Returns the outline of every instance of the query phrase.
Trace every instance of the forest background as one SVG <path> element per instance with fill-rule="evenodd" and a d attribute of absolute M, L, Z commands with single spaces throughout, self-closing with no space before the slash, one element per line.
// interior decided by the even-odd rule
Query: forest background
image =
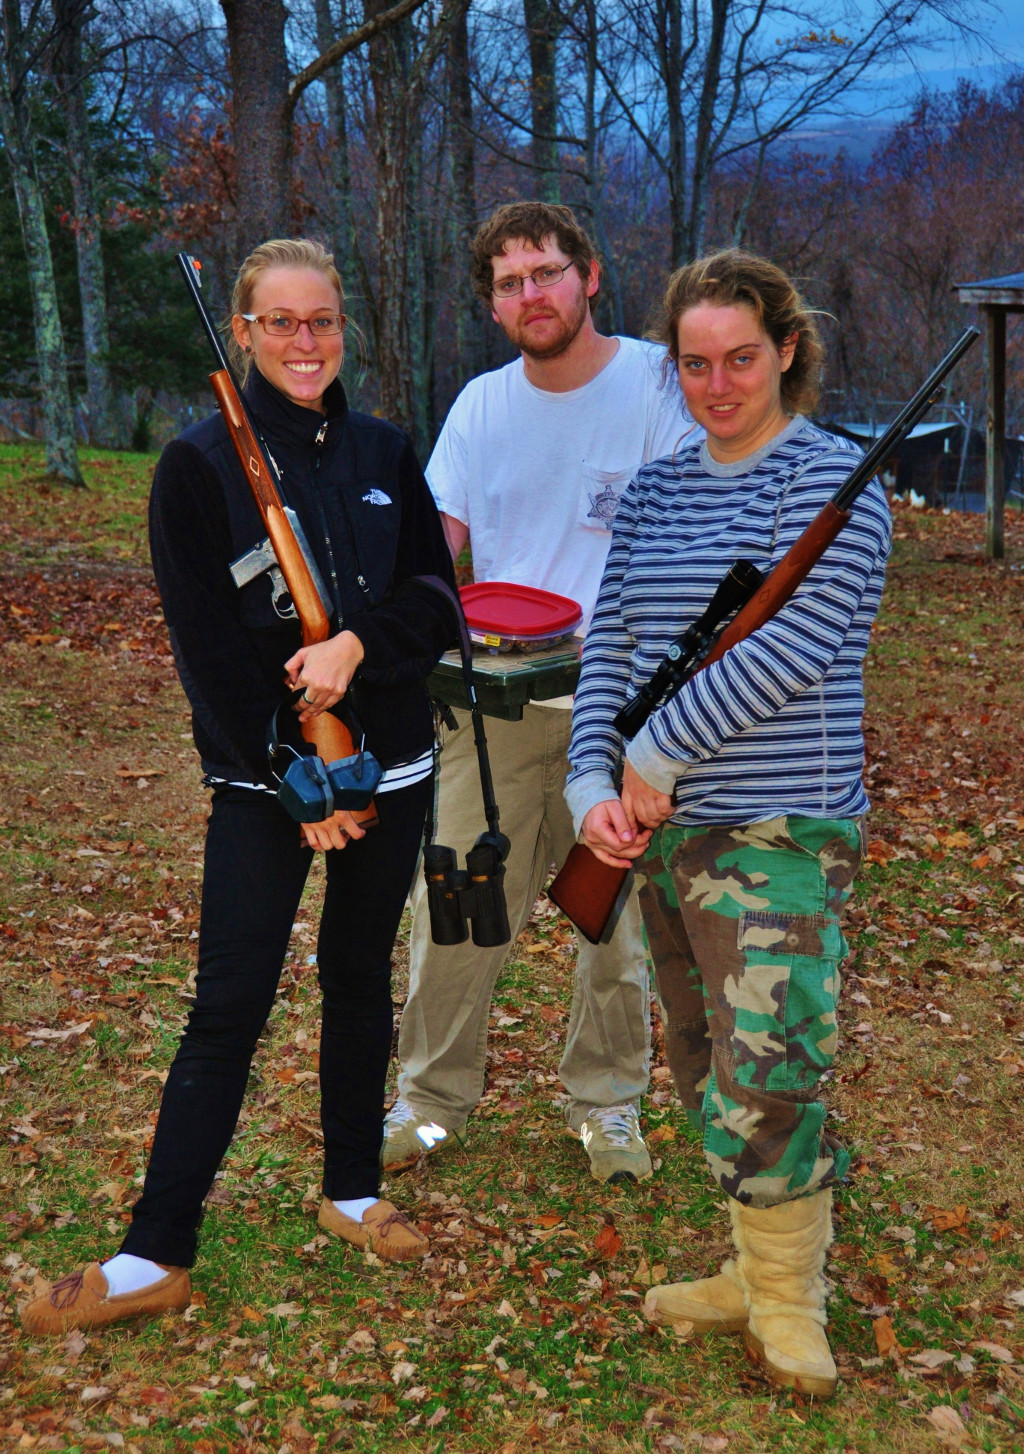
<path fill-rule="evenodd" d="M 771 0 L 398 0 L 152 0 L 1 0 L 0 18 L 0 305 L 8 325 L 0 368 L 0 413 L 8 435 L 45 434 L 49 472 L 80 483 L 75 441 L 141 450 L 161 442 L 209 404 L 202 387 L 209 360 L 173 263 L 179 247 L 201 256 L 212 305 L 223 311 L 237 261 L 263 236 L 300 231 L 324 238 L 340 259 L 352 325 L 346 383 L 356 403 L 402 423 L 425 457 L 456 392 L 471 375 L 505 361 L 508 347 L 468 285 L 467 243 L 479 221 L 498 203 L 528 195 L 573 204 L 595 235 L 605 264 L 597 320 L 605 331 L 642 333 L 669 269 L 714 246 L 740 243 L 766 253 L 799 277 L 812 303 L 825 311 L 831 353 L 822 413 L 832 417 L 885 417 L 967 321 L 952 284 L 1015 270 L 1024 226 L 1024 75 L 1003 67 L 989 87 L 962 81 L 953 90 L 921 90 L 899 119 L 881 125 L 892 67 L 939 44 L 978 48 L 999 14 L 982 0 L 829 0 L 814 6 Z M 978 349 L 958 372 L 955 396 L 983 420 L 983 357 Z M 1011 362 L 1008 433 L 1020 433 L 1017 366 Z M 838 149 L 829 122 L 859 115 Z"/>
<path fill-rule="evenodd" d="M 145 513 L 152 447 L 208 402 L 206 350 L 173 261 L 178 247 L 198 252 L 218 312 L 240 255 L 263 236 L 297 228 L 335 245 L 366 353 L 353 349 L 346 381 L 359 403 L 407 423 L 423 454 L 464 378 L 505 358 L 499 331 L 467 291 L 466 239 L 494 204 L 527 194 L 571 201 L 595 232 L 606 262 L 599 325 L 639 333 L 671 267 L 707 247 L 742 240 L 794 270 L 814 304 L 833 312 L 827 410 L 888 413 L 969 319 L 950 285 L 1020 267 L 1023 77 L 924 92 L 895 125 L 881 89 L 905 50 L 1000 18 L 956 0 L 798 4 L 653 0 L 293 0 L 157 4 L 144 0 L 0 0 L 0 303 L 0 413 L 47 445 L 0 443 L 0 773 L 0 1443 L 23 1450 L 144 1454 L 315 1454 L 316 1449 L 602 1453 L 1011 1454 L 1024 1440 L 1024 1157 L 1019 1130 L 1024 1054 L 1024 695 L 1019 664 L 1024 518 L 1010 515 L 1005 561 L 984 561 L 977 518 L 898 504 L 886 599 L 867 661 L 870 848 L 847 921 L 841 1056 L 829 1088 L 831 1122 L 855 1152 L 852 1178 L 838 1206 L 830 1324 L 842 1385 L 827 1406 L 779 1395 L 747 1367 L 733 1339 L 697 1345 L 641 1316 L 648 1286 L 710 1272 L 726 1253 L 726 1220 L 672 1090 L 659 1036 L 643 1121 L 657 1176 L 641 1187 L 598 1188 L 562 1118 L 558 1066 L 575 951 L 567 923 L 542 899 L 501 977 L 489 1039 L 488 1086 L 467 1138 L 387 1189 L 432 1237 L 432 1256 L 416 1271 L 377 1264 L 318 1235 L 318 992 L 313 964 L 318 876 L 301 910 L 234 1148 L 209 1199 L 192 1304 L 180 1318 L 52 1340 L 24 1339 L 16 1315 L 35 1283 L 116 1248 L 142 1178 L 160 1091 L 193 992 L 205 802 L 146 547 Z M 954 396 L 982 415 L 982 362 L 978 348 L 957 372 Z M 1020 367 L 1011 333 L 1010 431 L 1019 432 Z M 404 938 L 396 951 L 395 1005 L 407 988 Z M 840 153 L 826 127 L 845 111 L 849 146 Z"/>

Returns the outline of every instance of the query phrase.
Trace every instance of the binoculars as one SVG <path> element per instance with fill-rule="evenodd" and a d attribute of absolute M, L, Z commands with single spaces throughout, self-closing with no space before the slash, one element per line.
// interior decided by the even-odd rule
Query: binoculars
<path fill-rule="evenodd" d="M 504 862 L 509 850 L 509 840 L 501 833 L 484 832 L 466 855 L 466 870 L 458 869 L 455 850 L 431 842 L 424 846 L 424 864 L 432 940 L 437 944 L 452 945 L 465 942 L 470 932 L 467 920 L 471 921 L 473 943 L 481 947 L 492 947 L 508 943 L 511 937 L 503 886 Z"/>

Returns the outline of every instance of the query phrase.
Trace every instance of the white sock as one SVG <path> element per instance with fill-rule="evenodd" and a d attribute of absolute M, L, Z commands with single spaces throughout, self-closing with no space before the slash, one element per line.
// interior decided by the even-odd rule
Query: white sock
<path fill-rule="evenodd" d="M 116 1296 L 137 1291 L 146 1287 L 167 1276 L 165 1269 L 150 1260 L 130 1254 L 120 1253 L 101 1265 L 109 1287 L 109 1295 Z"/>
<path fill-rule="evenodd" d="M 341 1213 L 358 1222 L 362 1222 L 364 1213 L 371 1207 L 375 1205 L 379 1199 L 375 1196 L 352 1200 L 336 1200 L 332 1203 Z"/>

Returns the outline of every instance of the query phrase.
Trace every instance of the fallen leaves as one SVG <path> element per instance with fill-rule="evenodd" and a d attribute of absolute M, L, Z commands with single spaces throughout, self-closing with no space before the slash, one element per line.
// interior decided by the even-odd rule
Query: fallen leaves
<path fill-rule="evenodd" d="M 30 1041 L 52 1041 L 65 1042 L 75 1037 L 80 1036 L 90 1029 L 93 1023 L 91 1018 L 60 1030 L 44 1027 L 27 1026 L 25 1031 Z"/>
<path fill-rule="evenodd" d="M 649 1265 L 646 1258 L 641 1258 L 633 1277 L 633 1283 L 648 1287 L 663 1283 L 667 1275 L 668 1269 L 666 1264 L 659 1262 Z"/>
<path fill-rule="evenodd" d="M 955 1355 L 942 1350 L 932 1348 L 909 1356 L 908 1362 L 930 1370 L 939 1368 L 955 1360 Z"/>
<path fill-rule="evenodd" d="M 609 1215 L 594 1239 L 593 1247 L 599 1258 L 612 1259 L 621 1249 L 623 1245 L 623 1239 L 616 1229 L 614 1221 Z"/>
<path fill-rule="evenodd" d="M 882 1315 L 873 1319 L 873 1329 L 876 1346 L 879 1355 L 884 1358 L 895 1350 L 898 1351 L 900 1346 L 888 1315 Z"/>
<path fill-rule="evenodd" d="M 976 1340 L 970 1346 L 988 1354 L 995 1361 L 1008 1364 L 1015 1362 L 1015 1355 L 1003 1345 L 988 1341 Z"/>
<path fill-rule="evenodd" d="M 645 1139 L 648 1145 L 655 1145 L 666 1144 L 677 1140 L 678 1133 L 675 1127 L 669 1123 L 664 1123 L 655 1127 L 646 1134 Z"/>
<path fill-rule="evenodd" d="M 171 1389 L 163 1385 L 144 1385 L 134 1391 L 134 1396 L 137 1402 L 145 1407 L 162 1408 L 169 1407 L 175 1401 L 175 1396 Z"/>
<path fill-rule="evenodd" d="M 925 1207 L 924 1212 L 925 1221 L 930 1221 L 934 1231 L 937 1233 L 965 1231 L 969 1220 L 969 1213 L 966 1205 L 959 1205 L 950 1210 L 945 1210 L 935 1207 Z"/>
<path fill-rule="evenodd" d="M 118 1427 L 127 1447 L 178 1437 L 204 1454 L 238 1446 L 311 1451 L 313 1433 L 388 1450 L 416 1442 L 488 1451 L 622 1446 L 646 1435 L 655 1454 L 729 1447 L 730 1434 L 709 1433 L 718 1386 L 713 1350 L 680 1347 L 671 1334 L 643 1326 L 645 1288 L 711 1263 L 727 1230 L 723 1216 L 692 1217 L 694 1187 L 705 1187 L 665 1063 L 654 1065 L 647 1142 L 680 1153 L 643 1189 L 596 1188 L 578 1143 L 562 1135 L 557 1068 L 568 1011 L 572 945 L 544 908 L 524 935 L 514 981 L 496 996 L 485 1111 L 469 1128 L 469 1150 L 401 1181 L 401 1203 L 432 1235 L 432 1257 L 407 1280 L 386 1263 L 337 1258 L 313 1236 L 320 1146 L 314 1125 L 317 1026 L 314 907 L 301 909 L 293 951 L 258 1059 L 240 1136 L 206 1228 L 210 1251 L 230 1228 L 206 1306 L 167 1323 L 164 1342 L 71 1334 L 44 1353 L 21 1343 L 1 1382 L 18 1387 L 3 1431 L 44 1444 L 50 1429 L 17 1404 L 51 1397 L 42 1369 L 64 1367 L 65 1411 L 85 1426 L 74 1437 L 88 1450 Z M 1024 1023 L 1014 989 L 1024 888 L 1024 804 L 1016 765 L 998 781 L 986 754 L 1017 755 L 1018 728 L 985 694 L 992 729 L 969 738 L 979 702 L 940 702 L 883 711 L 869 688 L 874 776 L 871 840 L 851 906 L 857 957 L 845 970 L 844 1050 L 830 1094 L 861 1151 L 849 1195 L 840 1200 L 834 1268 L 851 1301 L 831 1326 L 844 1377 L 843 1398 L 825 1411 L 755 1396 L 748 1406 L 758 1425 L 730 1435 L 734 1446 L 808 1440 L 824 1417 L 830 1445 L 924 1448 L 946 1434 L 951 1446 L 1013 1448 L 1017 1428 L 986 1396 L 1020 1402 L 1021 1218 L 1006 1104 L 1024 1074 Z M 161 735 L 105 741 L 110 714 L 103 664 L 117 664 L 119 686 L 146 654 L 118 661 L 122 641 L 150 641 L 153 665 L 133 689 L 151 695 L 150 676 L 171 680 L 158 621 L 142 628 L 126 597 L 93 604 L 87 630 L 67 629 L 72 649 L 32 651 L 31 699 L 12 677 L 10 721 L 35 733 L 56 696 L 45 673 L 80 670 L 79 651 L 96 651 L 97 713 L 74 717 L 89 734 L 88 773 L 18 782 L 4 801 L 4 839 L 24 854 L 26 895 L 3 901 L 0 944 L 8 962 L 0 1069 L 16 1086 L 3 1128 L 15 1170 L 4 1252 L 60 1267 L 48 1246 L 55 1223 L 77 1211 L 76 1247 L 100 1231 L 119 1237 L 188 993 L 197 924 L 202 814 L 180 692 L 163 720 L 139 703 L 138 724 Z M 641 1379 L 659 1411 L 641 1426 L 621 1406 Z M 37 612 L 6 621 L 10 635 L 57 633 Z M 39 827 L 63 803 L 64 836 L 52 853 Z M 136 1383 L 120 1382 L 132 1342 L 141 1346 Z M 743 1419 L 747 1374 L 730 1364 Z M 67 1194 L 79 1164 L 89 1168 L 78 1197 Z M 935 737 L 922 739 L 922 712 L 935 712 Z M 37 995 L 24 1015 L 6 991 Z"/>
<path fill-rule="evenodd" d="M 84 1404 L 95 1404 L 110 1397 L 114 1391 L 108 1386 L 102 1385 L 84 1386 L 79 1395 L 80 1401 Z"/>
<path fill-rule="evenodd" d="M 933 1431 L 943 1442 L 958 1445 L 967 1437 L 967 1430 L 959 1414 L 952 1407 L 941 1405 L 929 1410 L 925 1416 Z"/>

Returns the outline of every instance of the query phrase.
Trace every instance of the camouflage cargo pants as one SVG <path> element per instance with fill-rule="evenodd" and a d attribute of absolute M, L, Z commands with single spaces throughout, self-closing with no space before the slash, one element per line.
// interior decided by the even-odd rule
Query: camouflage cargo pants
<path fill-rule="evenodd" d="M 656 832 L 641 866 L 640 902 L 662 1010 L 668 1060 L 678 1093 L 692 1122 L 702 1129 L 704 1151 L 715 1179 L 730 1196 L 753 1206 L 771 1206 L 830 1185 L 846 1172 L 849 1156 L 824 1136 L 826 1109 L 815 1093 L 819 1078 L 834 1060 L 837 1041 L 838 964 L 848 950 L 838 920 L 862 855 L 861 821 L 781 817 L 740 828 L 665 825 Z"/>

